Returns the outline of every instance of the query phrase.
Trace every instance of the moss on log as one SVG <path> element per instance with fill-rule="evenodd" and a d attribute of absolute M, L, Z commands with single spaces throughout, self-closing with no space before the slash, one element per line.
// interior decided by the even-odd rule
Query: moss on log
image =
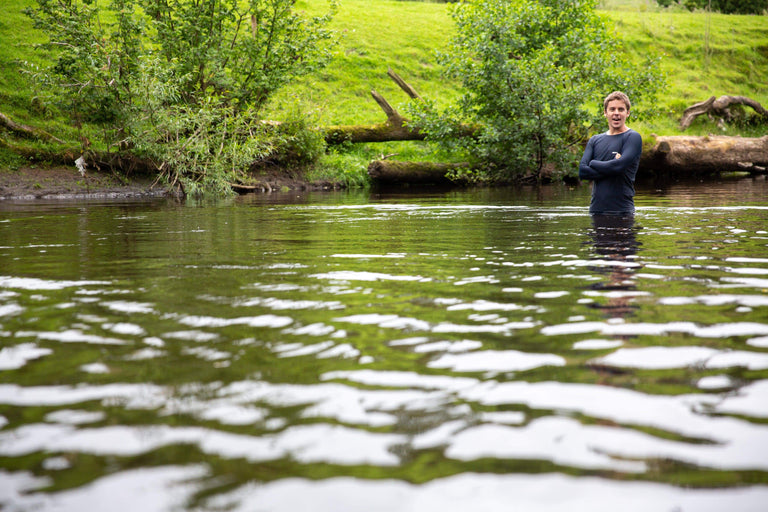
<path fill-rule="evenodd" d="M 384 184 L 422 184 L 451 185 L 464 184 L 463 180 L 454 180 L 446 176 L 452 171 L 470 168 L 468 163 L 448 163 L 414 162 L 387 160 L 378 160 L 370 163 L 368 169 L 369 176 L 375 183 Z"/>
<path fill-rule="evenodd" d="M 325 140 L 327 144 L 332 145 L 347 143 L 362 143 L 377 142 L 400 141 L 424 140 L 424 135 L 401 125 L 394 125 L 388 122 L 370 125 L 359 125 L 333 126 L 325 128 Z"/>
<path fill-rule="evenodd" d="M 4 128 L 16 134 L 27 138 L 64 144 L 64 141 L 38 128 L 25 125 L 14 121 L 4 113 L 0 112 L 0 128 Z"/>

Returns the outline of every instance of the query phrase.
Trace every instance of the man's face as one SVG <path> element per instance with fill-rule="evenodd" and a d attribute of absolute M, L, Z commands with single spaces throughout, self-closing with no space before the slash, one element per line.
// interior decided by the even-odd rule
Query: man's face
<path fill-rule="evenodd" d="M 604 114 L 608 122 L 610 132 L 619 132 L 624 131 L 626 121 L 629 115 L 629 111 L 623 101 L 618 99 L 614 100 L 611 100 L 606 107 Z"/>

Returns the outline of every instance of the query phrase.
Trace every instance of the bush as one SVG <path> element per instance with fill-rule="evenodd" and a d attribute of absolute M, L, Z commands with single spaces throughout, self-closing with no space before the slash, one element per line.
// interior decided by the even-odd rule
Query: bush
<path fill-rule="evenodd" d="M 224 190 L 226 182 L 239 179 L 253 161 L 248 159 L 270 156 L 280 142 L 271 140 L 272 132 L 259 123 L 261 112 L 273 93 L 297 77 L 313 72 L 330 61 L 333 33 L 326 28 L 336 8 L 336 0 L 329 0 L 330 11 L 324 16 L 309 17 L 292 9 L 296 0 L 190 0 L 111 0 L 108 4 L 92 0 L 37 0 L 38 8 L 26 10 L 36 26 L 50 36 L 46 46 L 56 54 L 54 65 L 34 75 L 41 84 L 48 86 L 54 100 L 78 122 L 94 122 L 110 125 L 104 145 L 131 145 L 146 156 L 157 161 L 158 167 L 169 182 L 184 184 L 191 190 Z"/>
<path fill-rule="evenodd" d="M 472 155 L 476 164 L 502 180 L 529 174 L 540 179 L 544 170 L 550 168 L 561 171 L 571 168 L 576 158 L 574 148 L 578 147 L 595 125 L 605 123 L 602 114 L 602 98 L 613 90 L 623 90 L 635 101 L 651 100 L 661 82 L 656 61 L 650 61 L 641 68 L 624 69 L 619 58 L 618 43 L 610 37 L 604 21 L 595 12 L 595 0 L 477 0 L 456 5 L 451 12 L 458 29 L 448 52 L 438 56 L 447 76 L 461 83 L 468 92 L 454 105 L 440 112 L 430 101 L 412 104 L 411 111 L 415 125 L 431 138 L 453 148 L 462 147 Z M 462 137 L 462 123 L 479 127 L 475 137 Z"/>

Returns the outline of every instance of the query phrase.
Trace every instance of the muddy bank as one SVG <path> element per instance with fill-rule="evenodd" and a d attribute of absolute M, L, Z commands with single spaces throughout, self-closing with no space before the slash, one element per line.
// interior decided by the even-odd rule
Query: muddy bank
<path fill-rule="evenodd" d="M 50 168 L 34 167 L 26 167 L 12 170 L 0 168 L 0 200 L 17 199 L 107 198 L 161 197 L 166 195 L 166 191 L 161 185 L 154 185 L 154 181 L 151 177 L 141 176 L 124 179 L 111 174 L 101 173 L 88 173 L 83 177 L 75 167 L 54 167 Z"/>
<path fill-rule="evenodd" d="M 89 172 L 83 177 L 75 167 L 55 166 L 57 167 L 25 167 L 13 170 L 0 168 L 0 200 L 70 199 L 128 198 L 175 197 L 174 191 L 169 191 L 162 183 L 157 183 L 153 176 L 140 174 L 126 177 L 100 172 Z M 327 190 L 339 187 L 329 183 L 309 183 L 303 180 L 301 176 L 277 172 L 268 172 L 258 177 L 261 186 L 252 189 L 241 189 L 240 193 L 268 191 L 313 190 Z"/>

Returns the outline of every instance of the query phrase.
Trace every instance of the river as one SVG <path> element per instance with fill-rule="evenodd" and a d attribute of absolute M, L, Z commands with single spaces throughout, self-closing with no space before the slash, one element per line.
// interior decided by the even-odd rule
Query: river
<path fill-rule="evenodd" d="M 9 511 L 464 511 L 468 510 L 581 511 L 765 511 L 768 490 L 768 181 L 762 176 L 701 183 L 638 186 L 635 219 L 594 219 L 589 216 L 587 186 L 403 192 L 296 192 L 250 195 L 224 201 L 120 200 L 0 202 L 0 508 Z"/>

